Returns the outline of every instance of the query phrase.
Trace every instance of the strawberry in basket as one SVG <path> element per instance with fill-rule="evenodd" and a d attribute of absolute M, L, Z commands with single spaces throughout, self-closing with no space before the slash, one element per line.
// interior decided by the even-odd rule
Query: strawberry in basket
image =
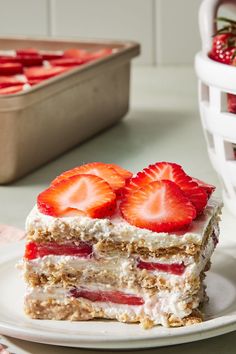
<path fill-rule="evenodd" d="M 222 17 L 221 17 L 216 20 L 226 23 L 224 27 L 217 31 L 213 38 L 212 47 L 209 56 L 211 59 L 224 64 L 236 66 L 236 21 Z M 236 113 L 236 95 L 229 93 L 227 95 L 227 104 L 228 112 L 232 113 Z"/>

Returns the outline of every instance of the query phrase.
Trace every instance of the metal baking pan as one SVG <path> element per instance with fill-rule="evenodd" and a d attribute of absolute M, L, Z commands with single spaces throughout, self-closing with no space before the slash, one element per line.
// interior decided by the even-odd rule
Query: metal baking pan
<path fill-rule="evenodd" d="M 113 54 L 81 66 L 36 85 L 29 90 L 15 94 L 0 97 L 0 183 L 3 184 L 11 182 L 23 176 L 31 171 L 106 128 L 114 124 L 127 113 L 129 106 L 130 60 L 139 54 L 140 47 L 137 43 L 126 41 L 122 42 L 114 41 L 76 41 L 56 39 L 4 38 L 0 38 L 0 50 L 7 50 L 33 47 L 37 49 L 54 50 L 64 50 L 70 48 L 78 48 L 90 50 L 97 50 L 103 48 L 113 48 L 117 50 Z"/>

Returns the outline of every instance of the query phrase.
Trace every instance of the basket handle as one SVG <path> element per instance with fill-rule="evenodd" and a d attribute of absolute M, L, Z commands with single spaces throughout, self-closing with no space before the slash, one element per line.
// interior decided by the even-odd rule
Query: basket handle
<path fill-rule="evenodd" d="M 203 1 L 200 7 L 199 14 L 199 25 L 202 44 L 202 48 L 203 52 L 207 54 L 210 51 L 212 43 L 212 37 L 213 35 L 216 31 L 216 25 L 215 21 L 219 7 L 224 4 L 236 6 L 236 1 L 234 0 L 203 0 Z"/>

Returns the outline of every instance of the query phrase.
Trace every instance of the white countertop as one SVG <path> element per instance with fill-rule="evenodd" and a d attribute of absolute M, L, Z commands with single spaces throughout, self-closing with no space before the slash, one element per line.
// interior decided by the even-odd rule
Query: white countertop
<path fill-rule="evenodd" d="M 117 125 L 31 174 L 11 185 L 0 187 L 0 222 L 23 228 L 26 216 L 35 202 L 36 195 L 45 188 L 53 178 L 64 170 L 68 169 L 87 161 L 100 161 L 117 163 L 126 168 L 135 172 L 156 161 L 172 161 L 181 164 L 188 174 L 218 186 L 216 194 L 220 196 L 220 186 L 215 173 L 209 161 L 200 122 L 197 103 L 197 81 L 193 69 L 187 67 L 163 68 L 135 67 L 132 74 L 131 109 L 126 118 Z M 235 353 L 236 331 L 219 337 L 197 342 L 175 346 L 142 351 L 142 353 L 185 353 L 193 354 L 201 352 L 201 354 Z M 16 354 L 31 353 L 35 354 L 48 353 L 95 353 L 95 350 L 87 350 L 57 347 L 47 345 L 37 344 L 10 338 L 3 338 L 0 342 L 9 346 L 9 351 Z M 223 213 L 221 227 L 221 241 L 219 247 L 235 257 L 236 243 L 235 231 L 236 227 L 236 219 L 225 209 Z"/>

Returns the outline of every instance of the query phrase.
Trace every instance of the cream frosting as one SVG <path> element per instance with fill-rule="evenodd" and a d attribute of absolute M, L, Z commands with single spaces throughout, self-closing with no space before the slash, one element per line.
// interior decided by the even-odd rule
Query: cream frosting
<path fill-rule="evenodd" d="M 127 222 L 118 214 L 117 214 L 110 218 L 99 219 L 81 216 L 67 217 L 57 218 L 40 213 L 36 205 L 32 210 L 26 220 L 26 231 L 34 230 L 34 232 L 40 231 L 46 232 L 65 231 L 65 240 L 66 238 L 66 230 L 73 229 L 79 236 L 81 240 L 88 240 L 88 236 L 100 240 L 112 238 L 115 241 L 119 242 L 126 241 L 126 242 L 141 241 L 143 245 L 151 250 L 158 248 L 175 247 L 190 244 L 190 243 L 198 245 L 202 243 L 206 229 L 212 217 L 214 217 L 222 206 L 222 202 L 212 197 L 208 202 L 203 214 L 195 220 L 192 223 L 188 230 L 174 233 L 159 232 L 159 233 L 133 226 Z"/>

